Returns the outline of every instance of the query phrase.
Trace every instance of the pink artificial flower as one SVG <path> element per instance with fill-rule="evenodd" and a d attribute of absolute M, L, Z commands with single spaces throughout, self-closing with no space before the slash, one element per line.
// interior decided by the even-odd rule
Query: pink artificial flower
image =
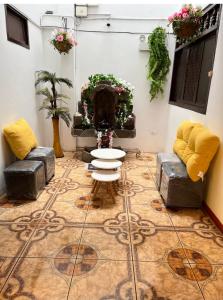
<path fill-rule="evenodd" d="M 181 13 L 177 13 L 177 17 L 180 18 L 182 18 L 182 14 Z"/>
<path fill-rule="evenodd" d="M 183 7 L 181 10 L 182 16 L 184 13 L 188 13 L 188 8 L 187 7 Z"/>
<path fill-rule="evenodd" d="M 64 37 L 62 36 L 64 35 L 59 35 L 56 37 L 56 41 L 59 42 L 63 42 Z"/>
<path fill-rule="evenodd" d="M 177 17 L 178 15 L 179 14 L 175 12 L 172 17 L 173 17 L 173 19 Z"/>
<path fill-rule="evenodd" d="M 119 94 L 120 94 L 126 90 L 122 87 L 115 87 L 115 91 Z"/>
<path fill-rule="evenodd" d="M 77 46 L 77 43 L 73 37 L 68 40 L 70 44 L 74 46 L 74 45 Z"/>
<path fill-rule="evenodd" d="M 168 17 L 168 21 L 171 23 L 173 20 L 173 15 L 172 15 Z"/>
<path fill-rule="evenodd" d="M 68 41 L 71 45 L 74 45 L 74 39 L 73 38 L 69 38 Z"/>
<path fill-rule="evenodd" d="M 190 15 L 187 13 L 183 13 L 182 16 L 184 19 L 188 17 Z"/>

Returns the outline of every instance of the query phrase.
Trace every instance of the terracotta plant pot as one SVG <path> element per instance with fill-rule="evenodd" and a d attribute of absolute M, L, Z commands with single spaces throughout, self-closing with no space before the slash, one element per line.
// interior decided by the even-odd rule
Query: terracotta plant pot
<path fill-rule="evenodd" d="M 55 153 L 56 158 L 60 158 L 64 157 L 64 155 L 63 151 L 61 147 L 60 141 L 59 128 L 59 118 L 52 118 L 53 128 L 54 139 L 53 140 L 53 146 Z"/>
<path fill-rule="evenodd" d="M 176 26 L 175 27 L 173 23 L 173 30 L 174 32 L 177 36 L 178 37 L 182 39 L 186 39 L 194 36 L 198 31 L 200 26 L 200 22 L 198 21 L 193 21 L 189 22 L 182 22 L 180 25 Z"/>

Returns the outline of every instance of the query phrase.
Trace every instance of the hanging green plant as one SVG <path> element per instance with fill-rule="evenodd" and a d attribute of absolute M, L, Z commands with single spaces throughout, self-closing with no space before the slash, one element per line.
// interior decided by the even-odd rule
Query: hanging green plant
<path fill-rule="evenodd" d="M 166 33 L 165 29 L 161 27 L 156 27 L 148 38 L 149 55 L 148 70 L 147 79 L 151 82 L 150 91 L 150 97 L 151 95 L 150 101 L 157 97 L 158 93 L 163 93 L 163 86 L 166 80 L 166 77 L 169 71 L 170 63 L 171 63 L 168 50 L 166 46 Z"/>

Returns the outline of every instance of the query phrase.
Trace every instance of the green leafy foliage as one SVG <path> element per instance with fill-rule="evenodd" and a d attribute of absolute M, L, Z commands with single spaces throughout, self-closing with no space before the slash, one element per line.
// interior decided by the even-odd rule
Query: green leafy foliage
<path fill-rule="evenodd" d="M 65 84 L 70 88 L 72 87 L 72 83 L 69 79 L 57 77 L 55 73 L 51 73 L 47 71 L 40 71 L 38 75 L 38 77 L 35 83 L 35 87 L 41 83 L 50 83 L 51 85 L 51 92 L 48 87 L 45 87 L 41 89 L 37 90 L 36 94 L 44 96 L 44 98 L 42 101 L 42 105 L 41 105 L 39 110 L 48 110 L 47 117 L 48 118 L 61 118 L 66 124 L 69 128 L 71 117 L 69 111 L 69 109 L 63 104 L 67 105 L 66 99 L 69 99 L 69 97 L 63 94 L 57 93 L 56 86 L 56 84 L 61 84 L 61 83 Z"/>
<path fill-rule="evenodd" d="M 166 77 L 169 71 L 170 63 L 171 63 L 168 50 L 166 46 L 166 33 L 165 29 L 161 27 L 158 27 L 153 30 L 152 34 L 148 37 L 149 57 L 147 79 L 151 82 L 150 91 L 150 97 L 151 95 L 150 102 L 157 97 L 159 93 L 163 93 L 163 86 L 166 80 Z"/>

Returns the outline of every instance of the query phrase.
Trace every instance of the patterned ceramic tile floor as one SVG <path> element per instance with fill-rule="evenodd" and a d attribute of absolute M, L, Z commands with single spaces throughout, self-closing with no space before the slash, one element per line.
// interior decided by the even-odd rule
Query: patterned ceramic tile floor
<path fill-rule="evenodd" d="M 158 300 L 223 300 L 223 237 L 206 214 L 199 210 L 188 210 L 170 211 L 165 208 L 154 183 L 155 158 L 154 154 L 144 154 L 137 159 L 134 153 L 128 155 L 122 169 L 122 176 L 115 205 L 102 189 L 93 203 L 88 195 L 91 189 L 91 179 L 84 167 L 84 163 L 77 159 L 75 153 L 66 153 L 65 158 L 57 159 L 55 176 L 36 201 L 9 201 L 3 198 L 0 203 L 0 299 L 77 300 L 145 299 Z"/>

